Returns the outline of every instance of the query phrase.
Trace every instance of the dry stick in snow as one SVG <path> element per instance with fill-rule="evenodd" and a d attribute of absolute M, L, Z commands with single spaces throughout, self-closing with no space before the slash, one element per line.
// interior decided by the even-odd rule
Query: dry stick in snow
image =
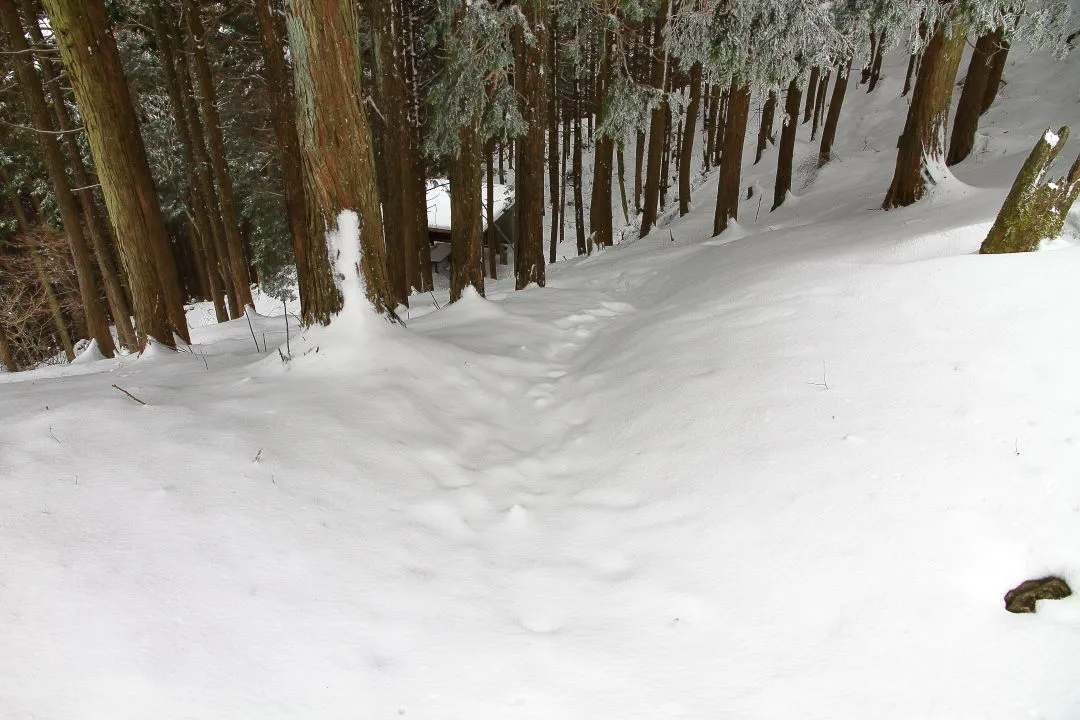
<path fill-rule="evenodd" d="M 247 308 L 245 308 L 244 313 L 246 319 L 251 333 L 252 338 L 258 352 L 263 352 L 260 348 L 254 332 L 253 328 Z"/>
<path fill-rule="evenodd" d="M 124 389 L 115 384 L 112 384 L 112 387 L 123 393 L 133 400 L 144 406 L 149 404 L 145 402 Z"/>

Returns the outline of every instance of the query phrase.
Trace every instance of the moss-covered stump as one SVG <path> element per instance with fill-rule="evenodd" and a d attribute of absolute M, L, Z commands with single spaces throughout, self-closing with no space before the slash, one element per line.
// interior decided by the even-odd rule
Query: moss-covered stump
<path fill-rule="evenodd" d="M 1043 239 L 1053 239 L 1061 233 L 1065 218 L 1080 191 L 1080 155 L 1065 177 L 1047 181 L 1046 174 L 1068 139 L 1070 129 L 1065 125 L 1055 135 L 1049 127 L 1038 142 L 1021 169 L 988 235 L 981 245 L 980 254 L 991 254 L 1035 251 Z"/>

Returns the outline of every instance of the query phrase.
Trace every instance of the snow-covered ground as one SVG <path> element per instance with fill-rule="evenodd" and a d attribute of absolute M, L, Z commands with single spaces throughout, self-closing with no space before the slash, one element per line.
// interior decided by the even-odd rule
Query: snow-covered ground
<path fill-rule="evenodd" d="M 415 298 L 406 329 L 347 317 L 326 329 L 288 330 L 293 361 L 282 362 L 286 317 L 281 310 L 221 325 L 195 321 L 192 351 L 79 362 L 0 378 L 0 718 L 286 718 L 827 720 L 1080 718 L 1080 597 L 1041 603 L 1035 616 L 1005 613 L 1003 593 L 1023 580 L 1053 573 L 1080 587 L 1080 255 L 1077 213 L 1053 251 L 987 258 L 975 254 L 1016 171 L 1047 125 L 1080 124 L 1076 59 L 1060 64 L 1015 52 L 1001 99 L 984 120 L 977 152 L 925 201 L 909 209 L 880 212 L 903 116 L 901 57 L 872 97 L 850 88 L 835 160 L 776 213 L 768 213 L 775 149 L 744 176 L 758 188 L 729 234 L 710 239 L 715 177 L 700 186 L 692 214 L 606 252 L 549 266 L 548 288 L 513 292 L 511 279 L 436 311 L 431 298 Z M 803 125 L 795 165 L 816 152 Z"/>

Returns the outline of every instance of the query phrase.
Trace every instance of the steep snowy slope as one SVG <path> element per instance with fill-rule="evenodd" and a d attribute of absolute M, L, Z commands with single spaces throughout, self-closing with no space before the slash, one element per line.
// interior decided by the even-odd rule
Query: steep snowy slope
<path fill-rule="evenodd" d="M 741 226 L 710 239 L 715 177 L 699 186 L 692 215 L 594 257 L 555 264 L 547 288 L 512 292 L 512 280 L 435 312 L 416 303 L 407 329 L 370 322 L 290 332 L 293 362 L 283 364 L 273 345 L 285 342 L 284 317 L 255 317 L 253 331 L 271 350 L 257 353 L 246 321 L 198 328 L 192 354 L 160 351 L 0 377 L 0 718 L 248 718 L 599 719 L 1074 718 L 1080 716 L 1080 598 L 1041 603 L 1035 616 L 1005 613 L 1001 596 L 1022 580 L 1055 572 L 1080 587 L 1080 368 L 1078 216 L 1056 249 L 1023 256 L 983 257 L 974 254 L 1026 152 L 1047 125 L 1080 124 L 1075 59 L 1062 64 L 1015 53 L 1002 99 L 985 119 L 978 152 L 921 205 L 887 213 L 877 210 L 892 170 L 892 146 L 903 123 L 902 67 L 894 63 L 874 96 L 852 87 L 834 161 L 774 214 L 756 203 L 770 193 L 775 150 L 746 173 L 758 192 L 741 207 Z M 817 147 L 800 141 L 797 164 Z"/>

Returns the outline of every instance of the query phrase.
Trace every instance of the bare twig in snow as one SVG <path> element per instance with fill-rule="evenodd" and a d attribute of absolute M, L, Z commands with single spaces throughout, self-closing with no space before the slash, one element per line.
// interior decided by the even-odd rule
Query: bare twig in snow
<path fill-rule="evenodd" d="M 133 400 L 137 402 L 141 405 L 146 406 L 148 403 L 145 402 L 124 389 L 115 384 L 112 384 L 112 387 L 123 393 Z"/>
<path fill-rule="evenodd" d="M 257 352 L 262 352 L 260 348 L 254 332 L 249 313 L 247 308 L 245 308 L 244 313 L 247 320 L 253 341 L 256 347 Z"/>
<path fill-rule="evenodd" d="M 829 390 L 830 388 L 827 379 L 827 370 L 826 365 L 824 360 L 823 363 L 823 371 L 822 382 L 808 382 L 807 384 L 817 387 L 823 390 Z"/>

